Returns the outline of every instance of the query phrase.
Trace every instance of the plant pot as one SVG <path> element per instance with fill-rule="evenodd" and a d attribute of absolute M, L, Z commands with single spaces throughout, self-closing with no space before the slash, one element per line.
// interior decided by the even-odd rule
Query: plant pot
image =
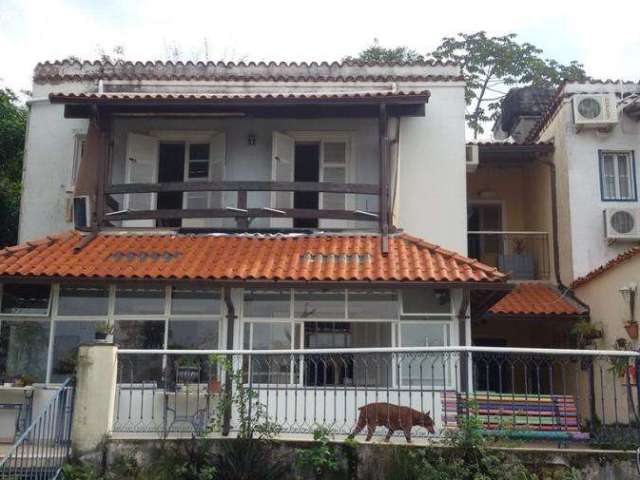
<path fill-rule="evenodd" d="M 209 382 L 208 388 L 210 393 L 215 395 L 220 393 L 222 389 L 221 388 L 221 382 L 217 379 L 211 379 Z"/>
<path fill-rule="evenodd" d="M 636 386 L 637 384 L 637 370 L 635 366 L 633 365 L 629 365 L 624 372 L 622 372 L 621 378 L 623 378 L 623 385 L 627 385 L 627 377 L 629 381 L 628 384 L 632 386 Z"/>
<path fill-rule="evenodd" d="M 98 343 L 113 343 L 113 334 L 111 334 L 100 332 L 96 332 L 95 335 L 95 341 Z"/>
<path fill-rule="evenodd" d="M 624 327 L 628 335 L 631 339 L 638 339 L 639 333 L 639 326 L 637 322 L 628 322 L 630 323 L 626 323 Z"/>

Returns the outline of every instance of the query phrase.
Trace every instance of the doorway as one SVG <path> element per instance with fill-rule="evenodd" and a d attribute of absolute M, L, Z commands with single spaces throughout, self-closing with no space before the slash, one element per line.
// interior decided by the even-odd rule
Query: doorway
<path fill-rule="evenodd" d="M 310 144 L 295 144 L 294 175 L 294 182 L 319 182 L 320 176 L 320 145 L 316 143 Z M 319 192 L 294 192 L 294 209 L 306 209 L 319 210 Z M 293 218 L 293 228 L 318 228 L 318 218 Z"/>
<path fill-rule="evenodd" d="M 473 203 L 468 206 L 468 232 L 498 232 L 503 230 L 503 210 L 501 202 L 489 202 L 485 203 Z M 499 235 L 494 235 L 483 233 L 468 233 L 468 255 L 473 258 L 477 258 L 484 263 L 494 266 L 498 266 L 498 258 L 502 250 L 501 239 Z"/>
<path fill-rule="evenodd" d="M 182 182 L 184 179 L 184 170 L 185 146 L 185 142 L 175 143 L 167 143 L 161 142 L 159 146 L 158 173 L 158 183 L 177 182 Z M 157 209 L 182 209 L 183 205 L 183 196 L 182 192 L 159 192 L 157 195 Z M 156 223 L 157 227 L 181 227 L 181 219 L 176 218 L 170 219 L 158 219 Z"/>

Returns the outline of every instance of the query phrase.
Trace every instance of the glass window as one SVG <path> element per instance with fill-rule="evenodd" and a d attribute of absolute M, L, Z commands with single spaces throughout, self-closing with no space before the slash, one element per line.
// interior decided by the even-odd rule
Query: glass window
<path fill-rule="evenodd" d="M 217 349 L 219 345 L 219 322 L 206 320 L 180 320 L 172 319 L 169 321 L 168 342 L 168 349 Z"/>
<path fill-rule="evenodd" d="M 189 150 L 188 179 L 197 179 L 208 178 L 209 172 L 209 144 L 191 144 Z"/>
<path fill-rule="evenodd" d="M 246 349 L 261 350 L 279 350 L 292 348 L 292 335 L 290 323 L 279 323 L 256 322 L 244 324 L 244 345 Z M 251 363 L 249 369 L 253 383 L 264 384 L 283 384 L 292 382 L 291 368 L 292 360 L 290 355 L 261 355 L 251 357 Z"/>
<path fill-rule="evenodd" d="M 78 348 L 81 343 L 92 342 L 95 338 L 95 330 L 100 321 L 67 321 L 57 320 L 55 323 L 55 328 L 53 353 L 52 382 L 62 382 L 68 377 L 74 374 L 77 363 L 77 356 Z"/>
<path fill-rule="evenodd" d="M 348 318 L 353 319 L 394 319 L 398 318 L 398 293 L 395 291 L 379 291 L 371 290 L 357 291 L 349 290 L 348 295 Z"/>
<path fill-rule="evenodd" d="M 177 287 L 173 287 L 172 294 L 171 313 L 185 315 L 204 315 L 208 314 L 215 315 L 220 315 L 222 302 L 221 294 L 221 290 L 216 288 L 200 289 L 188 289 Z"/>
<path fill-rule="evenodd" d="M 294 290 L 294 316 L 299 319 L 318 318 L 336 318 L 345 319 L 345 290 L 316 290 L 312 291 Z"/>
<path fill-rule="evenodd" d="M 441 386 L 452 382 L 451 363 L 454 359 L 442 353 L 435 352 L 433 353 L 411 353 L 399 354 L 398 360 L 401 365 L 401 380 L 403 385 L 437 385 Z M 401 347 L 426 347 L 446 346 L 450 345 L 448 324 L 424 321 L 425 322 L 404 322 L 400 324 Z"/>
<path fill-rule="evenodd" d="M 410 288 L 402 290 L 403 314 L 423 314 L 427 313 L 436 314 L 451 314 L 451 303 L 449 290 L 445 289 Z"/>
<path fill-rule="evenodd" d="M 636 184 L 633 152 L 609 152 L 605 151 L 600 153 L 600 166 L 602 197 L 603 200 L 614 200 L 623 201 L 636 199 Z"/>
<path fill-rule="evenodd" d="M 165 320 L 116 320 L 114 336 L 117 346 L 124 349 L 161 349 L 164 345 L 164 338 Z M 158 355 L 133 355 L 119 355 L 119 376 L 122 380 L 118 383 L 155 382 L 159 384 L 162 380 L 162 357 Z"/>
<path fill-rule="evenodd" d="M 2 288 L 2 298 L 1 313 L 6 314 L 33 315 L 47 315 L 48 311 L 50 294 L 50 285 L 42 284 L 4 284 Z"/>
<path fill-rule="evenodd" d="M 115 315 L 137 315 L 164 314 L 165 292 L 164 287 L 134 286 L 116 286 Z"/>
<path fill-rule="evenodd" d="M 270 290 L 248 289 L 244 291 L 244 317 L 263 318 L 290 318 L 290 290 L 286 289 L 282 290 Z"/>
<path fill-rule="evenodd" d="M 106 316 L 108 313 L 109 288 L 105 286 L 86 286 L 62 285 L 60 289 L 58 309 L 58 315 L 65 316 Z"/>
<path fill-rule="evenodd" d="M 50 328 L 49 320 L 36 321 L 20 319 L 1 319 L 0 324 L 0 374 L 4 377 L 3 381 L 10 382 L 19 376 L 37 382 L 44 382 L 46 379 L 47 357 Z"/>

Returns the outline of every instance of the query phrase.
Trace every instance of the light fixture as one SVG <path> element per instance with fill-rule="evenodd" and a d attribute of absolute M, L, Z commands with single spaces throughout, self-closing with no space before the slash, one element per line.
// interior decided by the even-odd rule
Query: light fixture
<path fill-rule="evenodd" d="M 630 313 L 630 322 L 635 322 L 635 301 L 637 290 L 637 285 L 634 283 L 632 283 L 619 289 L 619 291 L 624 301 L 629 305 Z"/>
<path fill-rule="evenodd" d="M 256 144 L 256 137 L 255 133 L 249 133 L 248 136 L 248 145 L 253 146 L 257 145 Z"/>

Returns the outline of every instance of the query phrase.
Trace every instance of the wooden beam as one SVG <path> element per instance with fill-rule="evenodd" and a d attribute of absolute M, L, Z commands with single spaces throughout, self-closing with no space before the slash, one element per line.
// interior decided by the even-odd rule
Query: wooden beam
<path fill-rule="evenodd" d="M 247 209 L 247 190 L 242 190 L 238 191 L 237 208 L 242 209 Z M 248 217 L 244 216 L 236 217 L 236 221 L 238 229 L 248 229 L 249 225 Z"/>
<path fill-rule="evenodd" d="M 98 230 L 102 227 L 105 213 L 105 187 L 107 183 L 107 165 L 110 147 L 109 142 L 111 122 L 111 117 L 100 110 L 97 107 L 94 113 L 96 122 L 98 127 L 100 138 L 100 145 L 99 154 L 97 159 L 96 172 L 96 199 L 95 206 L 96 210 L 95 215 L 95 224 L 92 229 Z"/>
<path fill-rule="evenodd" d="M 291 218 L 357 220 L 372 221 L 372 216 L 357 212 L 346 210 L 288 209 L 283 209 L 278 211 L 256 208 L 250 208 L 245 212 L 228 209 L 180 209 L 148 210 L 134 211 L 110 214 L 105 217 L 110 221 L 152 219 L 189 218 L 269 218 L 274 217 Z"/>
<path fill-rule="evenodd" d="M 322 182 L 282 182 L 260 181 L 213 181 L 211 182 L 178 182 L 156 183 L 138 183 L 109 185 L 105 189 L 106 194 L 146 193 L 163 192 L 186 192 L 209 191 L 272 191 L 317 192 L 364 194 L 375 195 L 379 193 L 379 186 L 371 184 Z"/>

